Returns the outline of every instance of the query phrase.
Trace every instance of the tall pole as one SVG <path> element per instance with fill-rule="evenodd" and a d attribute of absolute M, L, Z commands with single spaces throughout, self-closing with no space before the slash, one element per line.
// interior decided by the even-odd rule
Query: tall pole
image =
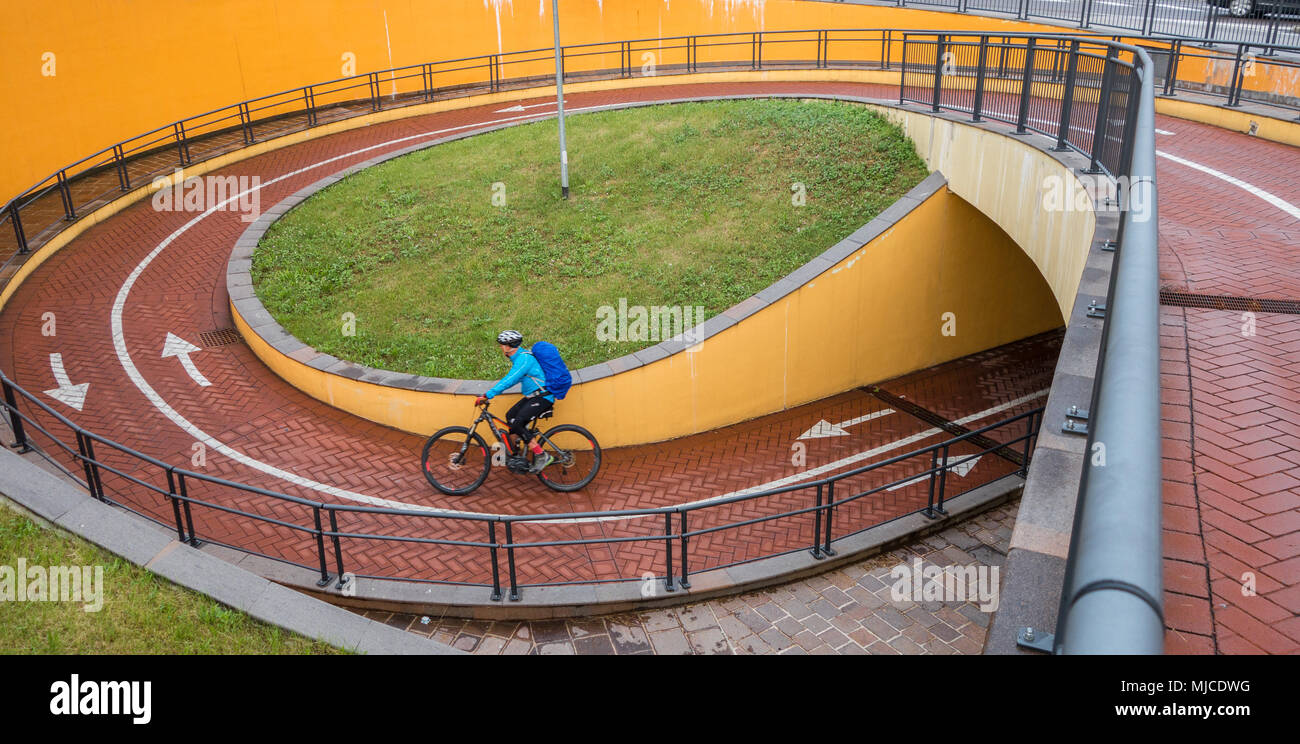
<path fill-rule="evenodd" d="M 558 14 L 558 0 L 552 0 L 552 9 L 554 28 L 557 99 L 559 130 L 562 198 L 567 200 L 569 196 L 568 163 L 565 130 L 565 122 L 563 84 L 563 76 Z"/>

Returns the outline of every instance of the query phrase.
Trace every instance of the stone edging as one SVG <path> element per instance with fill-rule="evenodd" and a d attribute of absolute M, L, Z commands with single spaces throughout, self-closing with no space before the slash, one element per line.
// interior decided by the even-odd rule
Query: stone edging
<path fill-rule="evenodd" d="M 481 396 L 495 381 L 436 378 L 372 368 L 316 351 L 284 329 L 265 308 L 251 286 L 251 262 L 253 251 L 271 225 L 287 212 L 316 193 L 366 168 L 440 144 L 547 119 L 539 118 L 484 128 L 431 140 L 354 164 L 303 188 L 262 213 L 239 237 L 228 263 L 226 281 L 231 304 L 253 333 L 281 354 L 322 372 L 377 385 L 423 392 Z M 704 341 L 789 295 L 889 229 L 947 183 L 942 173 L 933 172 L 871 221 L 779 281 L 704 322 L 700 335 L 688 343 L 681 335 L 616 359 L 572 371 L 574 386 L 629 371 L 685 351 L 691 345 Z M 881 102 L 861 97 L 789 94 L 759 94 L 749 95 L 709 96 L 613 104 L 592 110 L 601 111 L 705 101 L 768 98 L 836 100 L 875 104 Z"/>

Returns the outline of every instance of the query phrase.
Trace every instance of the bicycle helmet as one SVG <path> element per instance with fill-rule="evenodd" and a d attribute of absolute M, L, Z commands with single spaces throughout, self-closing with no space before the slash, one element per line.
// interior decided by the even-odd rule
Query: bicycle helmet
<path fill-rule="evenodd" d="M 497 343 L 508 346 L 517 348 L 522 343 L 523 337 L 520 332 L 513 330 L 504 330 L 497 337 Z"/>

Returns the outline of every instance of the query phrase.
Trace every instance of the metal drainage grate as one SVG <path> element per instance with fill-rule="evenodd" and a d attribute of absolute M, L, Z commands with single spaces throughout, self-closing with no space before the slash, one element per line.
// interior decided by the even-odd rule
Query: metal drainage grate
<path fill-rule="evenodd" d="M 234 344 L 240 342 L 241 338 L 238 332 L 233 328 L 224 328 L 200 333 L 201 342 L 205 348 L 210 348 Z"/>
<path fill-rule="evenodd" d="M 1216 295 L 1195 294 L 1168 290 L 1160 290 L 1160 301 L 1162 305 L 1224 310 L 1300 315 L 1300 301 L 1292 300 L 1256 298 Z"/>

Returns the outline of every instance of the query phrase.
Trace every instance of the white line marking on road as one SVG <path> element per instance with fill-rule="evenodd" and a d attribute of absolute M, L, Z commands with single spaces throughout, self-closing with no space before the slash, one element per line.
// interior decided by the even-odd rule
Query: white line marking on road
<path fill-rule="evenodd" d="M 943 458 L 942 468 L 949 469 L 961 477 L 968 475 L 978 463 L 983 455 L 948 457 Z M 896 491 L 913 484 L 930 478 L 930 474 L 926 473 L 884 489 L 888 491 Z"/>
<path fill-rule="evenodd" d="M 1175 134 L 1174 132 L 1157 128 L 1154 129 L 1156 134 L 1161 135 L 1169 136 Z"/>
<path fill-rule="evenodd" d="M 1271 193 L 1246 182 L 1199 163 L 1184 159 L 1162 151 L 1156 151 L 1158 156 L 1200 171 L 1236 186 L 1284 211 L 1294 219 L 1300 221 L 1300 208 L 1281 198 Z"/>
<path fill-rule="evenodd" d="M 50 353 L 50 362 L 52 373 L 58 387 L 44 392 L 51 397 L 78 411 L 83 409 L 89 383 L 84 383 L 73 385 L 64 367 L 61 353 Z"/>
<path fill-rule="evenodd" d="M 161 358 L 173 357 L 179 357 L 183 368 L 196 383 L 203 388 L 212 385 L 197 368 L 190 356 L 194 352 L 201 351 L 200 347 L 194 345 L 170 332 L 169 331 L 161 354 Z"/>

